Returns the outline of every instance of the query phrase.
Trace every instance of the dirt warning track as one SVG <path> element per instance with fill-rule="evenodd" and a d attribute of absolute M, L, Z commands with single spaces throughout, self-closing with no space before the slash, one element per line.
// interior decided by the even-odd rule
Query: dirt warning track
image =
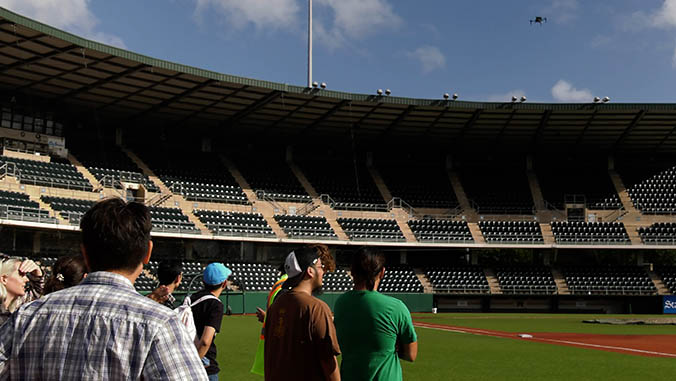
<path fill-rule="evenodd" d="M 591 334 L 538 332 L 534 333 L 526 332 L 519 333 L 498 331 L 427 323 L 414 320 L 414 326 L 423 328 L 453 332 L 519 340 L 577 347 L 644 356 L 657 357 L 676 358 L 676 335 L 611 335 Z"/>

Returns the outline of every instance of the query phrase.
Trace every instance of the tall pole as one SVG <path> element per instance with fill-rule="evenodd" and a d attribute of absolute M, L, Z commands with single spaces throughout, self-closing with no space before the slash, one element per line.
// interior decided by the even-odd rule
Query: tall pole
<path fill-rule="evenodd" d="M 312 87 L 312 0 L 309 0 L 308 15 L 308 78 L 307 87 L 310 88 Z"/>

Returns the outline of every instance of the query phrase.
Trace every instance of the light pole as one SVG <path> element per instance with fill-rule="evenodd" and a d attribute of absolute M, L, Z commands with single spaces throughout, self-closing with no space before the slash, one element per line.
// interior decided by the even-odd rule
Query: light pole
<path fill-rule="evenodd" d="M 312 87 L 312 0 L 307 0 L 309 1 L 308 12 L 308 76 L 307 87 L 310 88 Z"/>

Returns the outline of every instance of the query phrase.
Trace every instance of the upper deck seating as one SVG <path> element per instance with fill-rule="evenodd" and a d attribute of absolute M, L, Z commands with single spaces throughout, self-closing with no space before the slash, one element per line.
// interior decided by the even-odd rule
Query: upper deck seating
<path fill-rule="evenodd" d="M 644 244 L 653 245 L 673 245 L 676 241 L 676 223 L 670 222 L 663 222 L 659 223 L 655 223 L 648 227 L 642 227 L 638 229 L 639 236 Z"/>
<path fill-rule="evenodd" d="M 386 266 L 385 276 L 379 286 L 378 291 L 388 293 L 388 292 L 395 293 L 420 293 L 424 292 L 424 288 L 410 266 L 406 265 L 398 265 Z"/>
<path fill-rule="evenodd" d="M 448 172 L 442 164 L 436 163 L 422 163 L 413 159 L 409 161 L 382 162 L 377 165 L 379 172 L 393 197 L 398 197 L 415 208 L 436 208 L 451 209 L 456 208 L 459 204 L 449 179 Z"/>
<path fill-rule="evenodd" d="M 195 210 L 194 213 L 215 235 L 219 235 L 255 237 L 274 237 L 275 235 L 271 228 L 260 213 L 251 213 L 231 212 L 207 210 Z"/>
<path fill-rule="evenodd" d="M 468 243 L 474 241 L 466 221 L 459 221 L 436 219 L 431 219 L 409 220 L 408 224 L 418 241 L 423 242 Z"/>
<path fill-rule="evenodd" d="M 489 293 L 490 288 L 483 270 L 480 266 L 433 266 L 425 269 L 425 272 L 433 287 L 435 292 L 461 293 L 465 294 L 482 293 Z"/>
<path fill-rule="evenodd" d="M 69 163 L 65 163 L 54 160 L 50 162 L 35 161 L 3 156 L 0 156 L 0 167 L 6 163 L 13 163 L 21 174 L 18 176 L 20 183 L 40 186 L 72 189 L 86 191 L 93 191 L 92 185 L 78 172 L 74 166 Z"/>
<path fill-rule="evenodd" d="M 94 205 L 95 201 L 59 197 L 45 196 L 41 196 L 41 198 L 44 202 L 48 203 L 53 210 L 60 213 L 60 215 L 74 225 L 79 225 L 82 216 Z"/>
<path fill-rule="evenodd" d="M 522 244 L 538 244 L 544 242 L 539 223 L 535 221 L 480 221 L 479 226 L 484 237 L 487 243 L 499 243 Z"/>
<path fill-rule="evenodd" d="M 291 238 L 337 239 L 337 236 L 325 218 L 320 216 L 314 217 L 315 216 L 287 215 L 275 215 L 274 217 L 286 234 Z"/>
<path fill-rule="evenodd" d="M 380 241 L 406 241 L 400 229 L 395 220 L 377 219 L 349 218 L 338 218 L 337 221 L 351 240 Z"/>
<path fill-rule="evenodd" d="M 608 223 L 594 222 L 590 223 L 582 222 L 555 221 L 550 224 L 557 243 L 572 244 L 631 244 L 630 240 L 623 223 L 617 222 Z"/>

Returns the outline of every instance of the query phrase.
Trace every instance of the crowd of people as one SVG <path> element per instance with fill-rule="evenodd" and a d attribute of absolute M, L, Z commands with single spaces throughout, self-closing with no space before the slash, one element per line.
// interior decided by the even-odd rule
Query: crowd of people
<path fill-rule="evenodd" d="M 219 367 L 215 338 L 221 327 L 225 307 L 219 298 L 233 272 L 221 263 L 211 263 L 203 270 L 203 289 L 187 297 L 180 306 L 173 295 L 184 277 L 180 263 L 161 262 L 157 272 L 159 287 L 146 297 L 139 294 L 133 285 L 152 255 L 151 222 L 148 208 L 140 203 L 111 198 L 96 203 L 81 219 L 82 242 L 81 255 L 62 257 L 52 266 L 51 276 L 46 281 L 42 268 L 30 259 L 3 256 L 0 261 L 0 379 L 40 379 L 73 380 L 81 379 L 218 380 Z M 400 360 L 415 361 L 417 354 L 417 338 L 408 309 L 402 301 L 376 292 L 386 270 L 383 254 L 363 248 L 354 254 L 351 269 L 355 288 L 337 298 L 333 312 L 320 297 L 325 272 L 335 270 L 335 262 L 326 245 L 312 245 L 291 250 L 280 269 L 281 276 L 270 291 L 265 309 L 257 308 L 257 317 L 263 323 L 258 347 L 251 372 L 270 380 L 402 380 Z"/>

